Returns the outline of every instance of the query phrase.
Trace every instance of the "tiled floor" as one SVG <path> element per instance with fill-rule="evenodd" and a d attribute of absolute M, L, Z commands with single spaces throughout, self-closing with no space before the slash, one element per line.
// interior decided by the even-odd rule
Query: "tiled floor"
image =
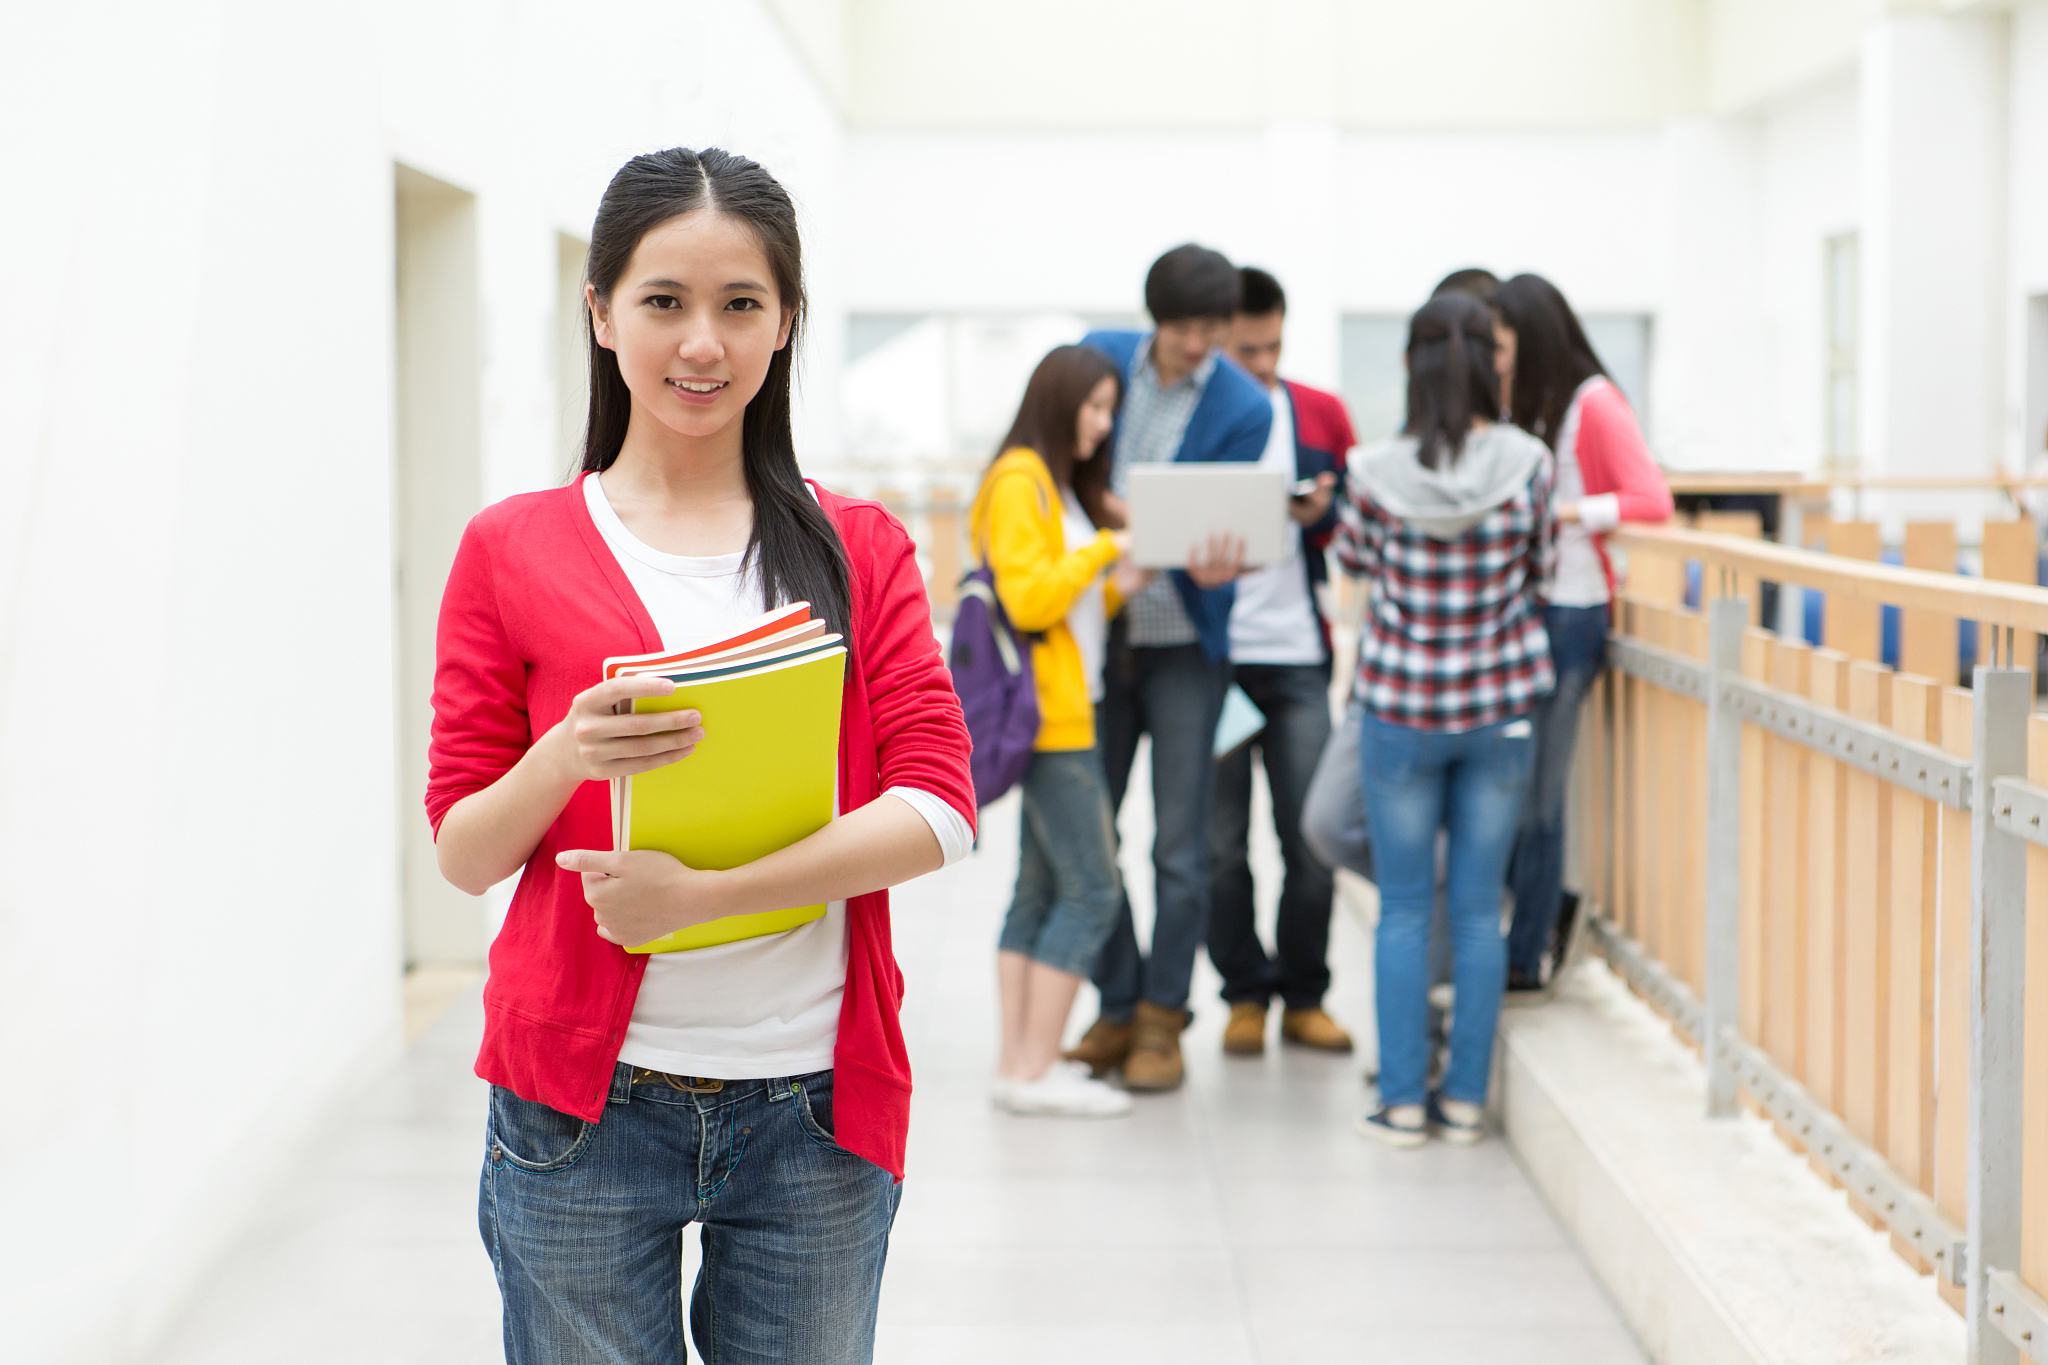
<path fill-rule="evenodd" d="M 1223 1365 L 1321 1360 L 1637 1363 L 1642 1353 L 1503 1143 L 1388 1152 L 1354 1134 L 1365 1060 L 1272 1049 L 1263 1059 L 1223 1059 L 1215 976 L 1200 966 L 1188 1085 L 1176 1095 L 1141 1098 L 1132 1118 L 1106 1122 L 1021 1120 L 992 1112 L 985 1096 L 994 1035 L 992 949 L 1015 860 L 1015 807 L 1009 801 L 986 812 L 984 845 L 972 859 L 898 893 L 895 934 L 909 985 L 905 1024 L 918 1080 L 908 1180 L 884 1286 L 877 1360 L 895 1365 L 926 1362 Z M 499 1360 L 496 1292 L 473 1215 L 485 1094 L 469 1070 L 482 1012 L 472 989 L 303 1165 L 307 1176 L 219 1272 L 155 1359 L 161 1365 L 455 1364 Z M 1370 940 L 1356 919 L 1340 908 L 1333 933 L 1333 1012 L 1370 1041 Z M 1149 848 L 1146 812 L 1135 800 L 1124 825 L 1130 847 Z M 1130 868 L 1141 921 L 1149 915 L 1149 877 Z M 1263 884 L 1277 861 L 1269 836 L 1254 850 Z M 1085 992 L 1074 1029 L 1093 1016 Z"/>

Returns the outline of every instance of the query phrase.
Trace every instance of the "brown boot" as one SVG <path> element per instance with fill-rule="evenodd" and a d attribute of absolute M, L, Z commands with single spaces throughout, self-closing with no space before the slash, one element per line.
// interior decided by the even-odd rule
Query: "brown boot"
<path fill-rule="evenodd" d="M 1229 1019 L 1224 1032 L 1222 1046 L 1226 1054 L 1241 1056 L 1257 1056 L 1263 1052 L 1267 1011 L 1267 1004 L 1260 1002 L 1239 1002 L 1232 1005 Z"/>
<path fill-rule="evenodd" d="M 1131 1048 L 1134 1026 L 1131 1022 L 1118 1022 L 1099 1017 L 1075 1047 L 1061 1054 L 1065 1059 L 1080 1062 L 1088 1066 L 1095 1077 L 1100 1078 L 1123 1064 Z"/>
<path fill-rule="evenodd" d="M 1177 1088 L 1184 1079 L 1184 1067 L 1178 1038 L 1192 1016 L 1188 1011 L 1167 1008 L 1141 1000 L 1138 1004 L 1129 1053 L 1124 1062 L 1124 1086 L 1129 1091 L 1165 1091 Z"/>
<path fill-rule="evenodd" d="M 1303 1009 L 1284 1009 L 1282 1017 L 1282 1037 L 1287 1041 L 1319 1050 L 1342 1053 L 1353 1051 L 1353 1041 L 1350 1035 L 1319 1006 Z"/>

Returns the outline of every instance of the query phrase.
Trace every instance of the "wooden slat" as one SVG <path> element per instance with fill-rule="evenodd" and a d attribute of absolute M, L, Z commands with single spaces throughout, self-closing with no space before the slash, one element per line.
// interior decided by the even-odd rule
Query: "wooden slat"
<path fill-rule="evenodd" d="M 1917 608 L 1901 610 L 1899 670 L 1932 678 L 1944 686 L 1958 682 L 1958 620 L 1954 615 Z M 1954 524 L 1946 522 L 1911 522 L 1906 525 L 1902 556 L 1906 567 L 1953 575 L 1958 564 Z"/>
<path fill-rule="evenodd" d="M 1804 1083 L 1819 1102 L 1839 1113 L 1844 1037 L 1841 1015 L 1846 871 L 1848 846 L 1845 804 L 1847 769 L 1835 761 L 1816 754 L 1810 759 L 1808 835 L 1806 1037 Z M 1815 703 L 1838 710 L 1846 709 L 1850 660 L 1836 651 L 1816 650 L 1810 659 L 1808 695 Z"/>
<path fill-rule="evenodd" d="M 1773 736 L 1767 740 L 1763 965 L 1766 978 L 1762 1043 L 1780 1065 L 1795 1077 L 1804 1077 L 1807 925 L 1805 861 L 1812 855 L 1809 840 L 1808 753 L 1803 745 Z M 1811 649 L 1803 643 L 1773 639 L 1768 646 L 1771 685 L 1798 697 L 1809 692 Z"/>
<path fill-rule="evenodd" d="M 1682 559 L 1660 554 L 1650 554 L 1641 556 L 1628 555 L 1624 580 L 1628 595 L 1642 602 L 1663 605 L 1677 605 L 1684 601 L 1686 587 L 1684 565 Z"/>
<path fill-rule="evenodd" d="M 2036 584 L 2039 574 L 2037 530 L 2033 520 L 2024 518 L 2016 521 L 1984 523 L 1981 548 L 1983 577 L 1990 581 L 2030 585 Z M 2032 670 L 2037 656 L 2036 631 L 2015 632 L 2013 647 L 2015 663 Z M 1978 663 L 1990 663 L 1993 633 L 1989 628 L 1978 631 Z"/>
<path fill-rule="evenodd" d="M 1969 1049 L 1971 846 L 1972 834 L 1970 813 L 1943 807 L 1940 814 L 1941 858 L 1937 936 L 1934 1199 L 1939 1210 L 1959 1227 L 1966 1224 Z M 1960 688 L 1947 688 L 1942 697 L 1941 747 L 1947 752 L 1967 759 L 1972 751 L 1973 694 Z M 1963 1289 L 1938 1276 L 1936 1283 L 1945 1301 L 1959 1313 L 1964 1310 Z M 2029 884 L 2035 883 L 2039 872 L 2030 856 Z"/>
<path fill-rule="evenodd" d="M 1613 760 L 1616 777 L 1616 833 L 1611 848 L 1613 856 L 1611 874 L 1616 920 L 1629 935 L 1640 942 L 1642 933 L 1635 890 L 1636 840 L 1639 823 L 1636 798 L 1635 741 L 1639 720 L 1640 698 L 1647 685 L 1630 675 L 1616 674 L 1616 743 Z M 1632 596 L 1617 603 L 1624 635 L 1636 637 L 1642 606 Z"/>
<path fill-rule="evenodd" d="M 2022 1223 L 2021 1276 L 2037 1292 L 2048 1294 L 2048 851 L 2030 844 L 2029 853 L 2022 1075 Z M 2030 719 L 2028 776 L 2031 783 L 2048 786 L 2048 718 L 2037 715 Z"/>
<path fill-rule="evenodd" d="M 1707 756 L 1706 731 L 1707 708 L 1702 702 L 1682 701 L 1687 777 L 1672 784 L 1680 796 L 1686 822 L 1685 856 L 1688 893 L 1683 904 L 1684 918 L 1669 961 L 1672 969 L 1691 986 L 1696 998 L 1704 999 L 1705 981 L 1706 779 Z M 1705 615 L 1687 611 L 1683 623 L 1681 651 L 1704 664 L 1709 654 L 1709 635 Z"/>
<path fill-rule="evenodd" d="M 1936 884 L 1938 827 L 1934 803 L 1903 788 L 1888 785 L 1891 824 L 1889 906 L 1889 970 L 1886 1156 L 1897 1172 L 1931 1194 L 1933 1177 Z M 1902 673 L 1892 679 L 1891 729 L 1907 739 L 1939 741 L 1941 686 L 1933 680 Z M 1894 1234 L 1893 1247 L 1924 1274 L 1932 1269 L 1907 1241 Z"/>
<path fill-rule="evenodd" d="M 1761 539 L 1762 525 L 1760 514 L 1754 511 L 1708 511 L 1699 512 L 1693 522 L 1695 529 L 1710 534 L 1737 536 L 1748 539 Z M 1760 623 L 1760 595 L 1757 576 L 1752 573 L 1737 573 L 1734 578 L 1733 593 L 1749 604 L 1749 618 L 1752 625 Z M 1704 581 L 1710 592 L 1714 569 L 1708 565 L 1703 571 L 1707 576 Z"/>
<path fill-rule="evenodd" d="M 927 532 L 925 547 L 931 575 L 929 587 L 932 608 L 942 613 L 950 613 L 957 603 L 965 543 L 964 520 L 956 492 L 949 489 L 936 489 L 930 494 L 926 516 Z"/>
<path fill-rule="evenodd" d="M 1765 941 L 1763 914 L 1765 858 L 1764 769 L 1765 733 L 1752 725 L 1742 727 L 1742 767 L 1740 801 L 1741 852 L 1739 913 L 1740 923 L 1740 996 L 1737 1015 L 1743 1037 L 1760 1044 L 1763 1040 L 1764 982 L 1763 960 Z M 1759 682 L 1768 682 L 1767 654 L 1774 637 L 1753 629 L 1745 634 L 1743 645 L 1743 675 Z"/>
<path fill-rule="evenodd" d="M 1639 822 L 1637 898 L 1644 932 L 1641 942 L 1660 961 L 1665 957 L 1668 928 L 1665 891 L 1666 799 L 1662 750 L 1668 727 L 1671 693 L 1650 685 L 1643 693 L 1642 725 L 1637 756 Z M 1667 645 L 1669 609 L 1663 606 L 1644 607 L 1640 620 L 1642 640 L 1661 648 Z"/>
<path fill-rule="evenodd" d="M 1660 555 L 1708 560 L 1743 572 L 1828 593 L 1831 602 L 1838 596 L 1872 605 L 1884 604 L 1928 610 L 1963 618 L 2009 625 L 2038 633 L 2048 631 L 2048 590 L 2027 585 L 1869 563 L 1845 563 L 1840 559 L 1855 538 L 1843 536 L 1843 527 L 1865 523 L 1832 523 L 1828 529 L 1829 555 L 1774 544 L 1668 527 L 1625 525 L 1609 534 L 1610 544 L 1625 549 L 1633 562 Z"/>
<path fill-rule="evenodd" d="M 1889 810 L 1880 778 L 1853 769 L 1846 776 L 1845 820 L 1849 851 L 1845 879 L 1843 1011 L 1844 1051 L 1839 1113 L 1855 1135 L 1880 1152 L 1886 1150 L 1888 1031 L 1889 872 L 1890 868 Z M 1874 665 L 1857 661 L 1849 669 L 1849 715 L 1862 720 L 1886 723 L 1890 673 Z"/>
<path fill-rule="evenodd" d="M 1881 661 L 1881 612 L 1879 602 L 1855 599 L 1851 594 L 1836 591 L 1827 593 L 1823 617 L 1824 644 L 1854 659 L 1874 663 Z M 1877 523 L 1836 521 L 1828 529 L 1826 551 L 1831 555 L 1874 562 L 1880 558 L 1881 545 Z"/>

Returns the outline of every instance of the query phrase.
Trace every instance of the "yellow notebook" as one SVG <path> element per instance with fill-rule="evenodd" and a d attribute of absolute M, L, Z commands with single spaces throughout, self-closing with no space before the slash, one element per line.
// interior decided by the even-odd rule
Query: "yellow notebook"
<path fill-rule="evenodd" d="M 669 696 L 636 700 L 635 712 L 696 709 L 702 712 L 705 738 L 690 755 L 675 763 L 620 781 L 614 807 L 615 848 L 664 850 L 691 868 L 721 870 L 742 865 L 808 837 L 833 819 L 846 650 L 835 636 L 820 636 L 792 645 L 787 655 L 674 674 L 679 688 Z M 782 932 L 824 916 L 827 907 L 819 904 L 712 920 L 628 949 L 635 954 L 680 951 Z"/>

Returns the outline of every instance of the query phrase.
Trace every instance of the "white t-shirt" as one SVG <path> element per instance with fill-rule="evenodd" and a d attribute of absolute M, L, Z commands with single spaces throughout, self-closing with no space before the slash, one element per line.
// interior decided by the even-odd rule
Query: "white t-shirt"
<path fill-rule="evenodd" d="M 1239 578 L 1230 620 L 1230 654 L 1233 662 L 1255 664 L 1320 664 L 1325 658 L 1323 639 L 1310 592 L 1303 555 L 1303 529 L 1290 518 L 1287 528 L 1288 553 L 1282 561 Z M 1259 463 L 1260 468 L 1285 470 L 1291 482 L 1297 467 L 1291 403 L 1284 385 L 1276 382 L 1269 394 L 1274 414 L 1269 441 Z"/>
<path fill-rule="evenodd" d="M 1102 578 L 1099 574 L 1069 609 L 1065 622 L 1076 643 L 1086 678 L 1090 702 L 1100 702 L 1102 697 L 1107 625 L 1106 602 Z M 1096 538 L 1097 530 L 1086 514 L 1073 490 L 1069 487 L 1063 494 L 1062 519 L 1064 551 L 1070 553 L 1089 544 Z"/>
<path fill-rule="evenodd" d="M 739 1079 L 798 1075 L 831 1068 L 846 970 L 846 902 L 832 901 L 825 916 L 789 931 L 690 951 L 650 955 L 619 1059 L 633 1065 L 684 1075 Z M 764 610 L 758 589 L 742 570 L 743 554 L 691 558 L 665 554 L 644 544 L 626 529 L 594 475 L 585 477 L 583 491 L 590 515 L 660 633 L 664 650 L 677 650 L 741 627 Z M 970 851 L 973 836 L 962 815 L 934 794 L 900 786 L 885 793 L 903 799 L 932 825 L 949 865 Z"/>
<path fill-rule="evenodd" d="M 1576 391 L 1560 424 L 1556 449 L 1556 476 L 1551 505 L 1574 501 L 1580 503 L 1581 521 L 1559 523 L 1552 575 L 1545 592 L 1546 602 L 1561 607 L 1587 607 L 1606 604 L 1610 599 L 1606 575 L 1593 535 L 1618 525 L 1618 499 L 1612 494 L 1587 498 L 1576 446 L 1584 401 L 1591 390 L 1610 381 L 1596 374 L 1582 383 Z"/>

